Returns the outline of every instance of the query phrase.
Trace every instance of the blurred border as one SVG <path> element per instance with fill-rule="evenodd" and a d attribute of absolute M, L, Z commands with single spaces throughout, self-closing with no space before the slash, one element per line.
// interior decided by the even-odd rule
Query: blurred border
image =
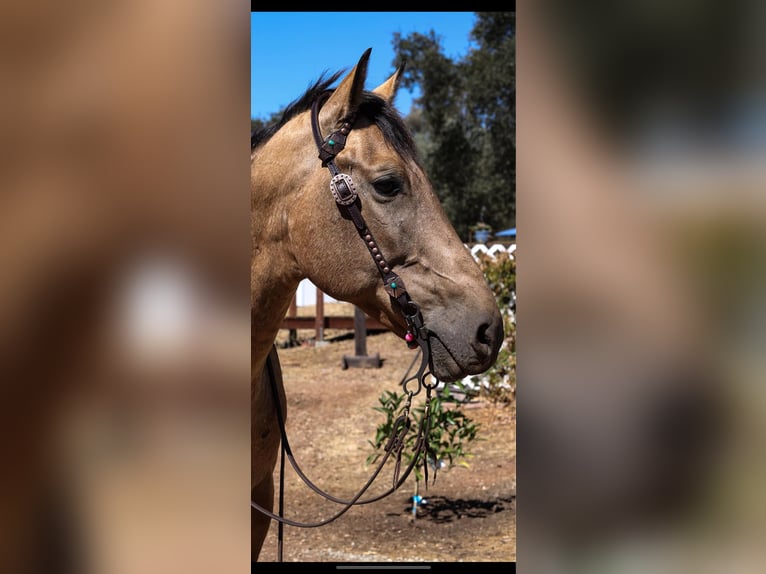
<path fill-rule="evenodd" d="M 713 2 L 526 2 L 518 4 L 518 241 L 519 565 L 521 572 L 552 571 L 612 572 L 761 571 L 766 563 L 761 543 L 766 509 L 758 484 L 763 484 L 764 356 L 764 309 L 766 149 L 766 92 L 762 5 L 744 0 L 722 8 Z"/>
<path fill-rule="evenodd" d="M 249 306 L 249 181 L 248 174 L 249 14 L 235 2 L 171 2 L 96 3 L 76 0 L 63 6 L 31 2 L 0 8 L 0 63 L 3 77 L 0 140 L 0 221 L 2 278 L 0 289 L 0 420 L 3 426 L 0 441 L 0 570 L 7 572 L 201 572 L 246 570 L 249 554 Z"/>

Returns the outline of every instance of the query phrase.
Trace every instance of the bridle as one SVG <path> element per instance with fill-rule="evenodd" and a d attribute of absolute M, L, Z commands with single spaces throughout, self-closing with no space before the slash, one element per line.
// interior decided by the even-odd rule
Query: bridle
<path fill-rule="evenodd" d="M 319 158 L 322 162 L 323 167 L 327 167 L 331 175 L 330 190 L 340 210 L 352 220 L 359 235 L 371 255 L 388 294 L 398 305 L 409 328 L 405 338 L 410 348 L 420 347 L 424 352 L 424 360 L 418 373 L 418 380 L 423 376 L 430 360 L 430 347 L 428 343 L 428 332 L 425 328 L 419 307 L 411 298 L 402 279 L 392 270 L 365 221 L 359 208 L 359 200 L 355 185 L 350 175 L 340 172 L 334 160 L 335 156 L 344 149 L 347 137 L 351 130 L 355 119 L 354 113 L 344 119 L 339 128 L 323 140 L 319 126 L 319 111 L 323 103 L 329 96 L 331 92 L 326 92 L 313 102 L 311 112 L 311 121 L 313 137 L 319 150 Z"/>
<path fill-rule="evenodd" d="M 327 91 L 313 102 L 311 112 L 312 133 L 319 151 L 319 158 L 331 174 L 330 189 L 338 207 L 353 223 L 370 254 L 382 279 L 386 291 L 401 311 L 407 325 L 405 340 L 410 349 L 419 348 L 421 360 L 419 368 L 414 375 L 408 376 L 418 357 L 416 356 L 400 383 L 407 398 L 400 414 L 395 421 L 378 465 L 362 488 L 349 500 L 340 499 L 320 489 L 308 478 L 294 459 L 285 428 L 274 369 L 271 358 L 266 361 L 281 435 L 282 453 L 280 468 L 280 484 L 279 513 L 273 513 L 251 500 L 251 507 L 279 522 L 279 560 L 282 560 L 282 528 L 284 524 L 297 527 L 310 528 L 322 526 L 336 520 L 353 506 L 372 503 L 387 497 L 398 489 L 421 460 L 426 484 L 428 480 L 428 462 L 431 415 L 430 407 L 432 392 L 440 382 L 433 376 L 429 331 L 425 326 L 419 306 L 411 299 L 403 281 L 392 269 L 367 225 L 359 208 L 360 201 L 352 178 L 338 169 L 334 159 L 344 148 L 355 119 L 355 113 L 345 117 L 339 128 L 323 139 L 321 134 L 318 117 L 320 108 L 332 92 Z M 289 460 L 294 470 L 309 488 L 326 499 L 344 507 L 327 519 L 316 522 L 300 522 L 285 518 L 283 510 L 284 472 L 284 457 Z M 401 459 L 407 436 L 412 424 L 410 410 L 413 397 L 422 391 L 422 387 L 426 389 L 424 412 L 420 422 L 412 458 L 406 468 L 401 473 Z M 396 459 L 392 486 L 383 493 L 365 499 L 361 498 L 375 480 L 391 456 Z"/>

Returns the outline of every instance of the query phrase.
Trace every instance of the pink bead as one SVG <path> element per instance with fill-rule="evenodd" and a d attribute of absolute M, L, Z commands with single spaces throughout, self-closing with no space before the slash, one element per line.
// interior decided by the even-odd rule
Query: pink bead
<path fill-rule="evenodd" d="M 412 333 L 408 332 L 407 332 L 405 336 L 405 341 L 409 343 L 413 341 L 414 341 L 414 336 Z"/>

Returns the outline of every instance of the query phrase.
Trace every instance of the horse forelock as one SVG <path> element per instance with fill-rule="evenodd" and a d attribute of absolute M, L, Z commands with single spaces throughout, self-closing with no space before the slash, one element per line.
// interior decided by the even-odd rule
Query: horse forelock
<path fill-rule="evenodd" d="M 380 129 L 385 141 L 391 145 L 398 154 L 404 158 L 417 161 L 417 152 L 414 140 L 408 127 L 400 115 L 390 103 L 373 92 L 364 92 L 362 101 L 359 107 L 358 113 L 372 122 Z"/>

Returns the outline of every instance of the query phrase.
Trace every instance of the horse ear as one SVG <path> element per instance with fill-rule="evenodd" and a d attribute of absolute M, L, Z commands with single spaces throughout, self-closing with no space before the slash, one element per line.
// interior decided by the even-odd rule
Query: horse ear
<path fill-rule="evenodd" d="M 368 62 L 372 48 L 368 48 L 363 54 L 357 64 L 348 74 L 322 107 L 320 114 L 320 121 L 324 132 L 331 131 L 337 123 L 356 111 L 361 102 L 367 73 Z"/>
<path fill-rule="evenodd" d="M 392 104 L 396 95 L 405 66 L 404 61 L 389 79 L 373 90 L 374 93 L 380 96 L 390 104 Z"/>

